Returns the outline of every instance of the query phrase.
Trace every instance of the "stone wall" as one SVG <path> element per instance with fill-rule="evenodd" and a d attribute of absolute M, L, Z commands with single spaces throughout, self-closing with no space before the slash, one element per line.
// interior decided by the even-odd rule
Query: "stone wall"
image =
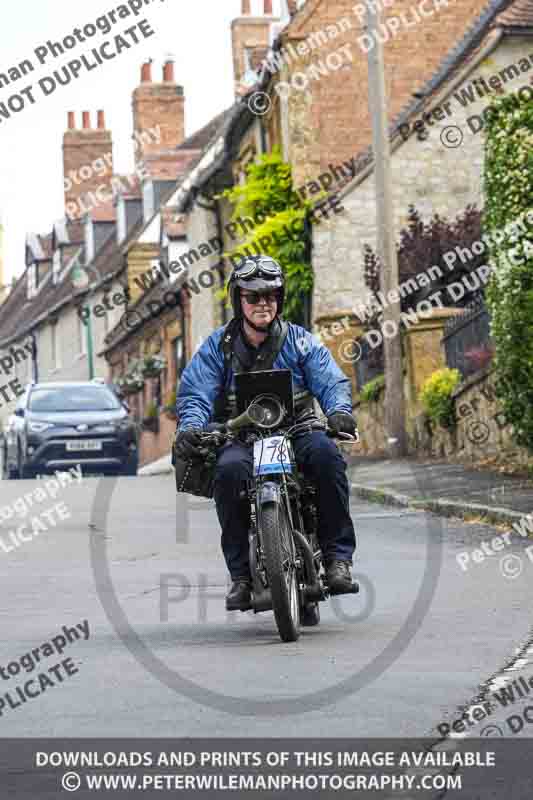
<path fill-rule="evenodd" d="M 512 426 L 507 423 L 500 403 L 496 397 L 496 374 L 488 368 L 477 373 L 461 383 L 454 393 L 454 405 L 457 422 L 456 428 L 449 432 L 439 426 L 426 426 L 420 418 L 416 422 L 419 446 L 434 456 L 445 457 L 453 455 L 462 459 L 474 461 L 487 457 L 494 457 L 506 452 L 513 452 L 513 459 L 516 463 L 526 465 L 532 456 L 524 449 L 517 447 L 512 437 Z"/>
<path fill-rule="evenodd" d="M 211 255 L 203 257 L 198 261 L 192 263 L 188 268 L 187 280 L 192 286 L 199 285 L 199 292 L 192 291 L 190 299 L 191 311 L 191 328 L 192 352 L 187 354 L 189 360 L 204 341 L 220 323 L 220 303 L 217 299 L 217 293 L 220 288 L 220 282 L 218 272 L 214 267 L 220 262 L 220 253 L 213 250 Z M 212 242 L 219 234 L 217 227 L 215 214 L 211 211 L 198 205 L 194 205 L 187 217 L 187 240 L 183 247 L 184 252 L 193 249 L 198 250 L 201 244 Z"/>
<path fill-rule="evenodd" d="M 500 403 L 497 399 L 495 373 L 489 368 L 477 373 L 460 384 L 454 392 L 454 406 L 457 422 L 455 428 L 449 430 L 429 422 L 423 413 L 413 414 L 413 407 L 408 405 L 409 418 L 407 422 L 409 449 L 412 454 L 427 455 L 438 458 L 453 458 L 468 462 L 478 462 L 487 459 L 500 459 L 507 454 L 515 465 L 524 466 L 531 464 L 532 456 L 523 448 L 518 447 L 512 437 L 512 426 L 507 423 Z M 356 410 L 361 438 L 361 450 L 363 454 L 375 455 L 385 453 L 384 397 L 382 392 L 378 400 L 368 404 L 356 404 Z"/>

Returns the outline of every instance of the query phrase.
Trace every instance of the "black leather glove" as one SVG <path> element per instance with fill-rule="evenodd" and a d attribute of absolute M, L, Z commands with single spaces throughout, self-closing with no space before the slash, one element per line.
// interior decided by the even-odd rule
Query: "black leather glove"
<path fill-rule="evenodd" d="M 176 456 L 183 460 L 187 460 L 193 458 L 199 458 L 203 455 L 199 452 L 200 440 L 200 435 L 201 431 L 198 429 L 188 429 L 183 431 L 178 431 L 175 438 L 174 449 Z"/>
<path fill-rule="evenodd" d="M 357 429 L 357 424 L 353 415 L 346 412 L 335 412 L 330 416 L 328 418 L 328 425 L 335 434 L 342 433 L 347 433 L 355 436 Z"/>

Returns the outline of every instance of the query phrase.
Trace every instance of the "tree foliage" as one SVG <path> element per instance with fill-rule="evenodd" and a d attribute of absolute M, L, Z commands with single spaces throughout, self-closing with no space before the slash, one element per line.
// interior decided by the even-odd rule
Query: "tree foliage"
<path fill-rule="evenodd" d="M 418 292 L 401 297 L 401 310 L 405 311 L 451 283 L 456 282 L 485 263 L 487 255 L 484 250 L 478 255 L 472 252 L 472 245 L 476 242 L 481 242 L 481 212 L 474 206 L 470 205 L 451 222 L 437 214 L 425 224 L 418 211 L 413 205 L 409 206 L 407 226 L 401 230 L 397 250 L 399 277 L 400 284 L 425 272 L 432 266 L 439 266 L 444 275 L 432 282 L 431 286 L 421 286 Z M 375 252 L 367 244 L 365 248 L 364 265 L 365 283 L 374 295 L 381 289 L 380 280 L 380 261 Z M 444 260 L 444 255 L 454 251 L 457 256 L 451 267 L 447 266 Z M 472 298 L 472 292 L 467 292 L 457 305 L 466 305 Z M 472 254 L 472 258 L 468 257 L 467 250 Z M 459 257 L 462 250 L 463 258 Z"/>
<path fill-rule="evenodd" d="M 234 205 L 232 221 L 237 222 L 243 218 L 251 218 L 255 226 L 241 243 L 225 256 L 229 257 L 265 253 L 279 262 L 283 267 L 286 283 L 284 317 L 299 324 L 304 322 L 305 299 L 311 296 L 313 285 L 313 277 L 306 234 L 306 220 L 311 204 L 303 202 L 294 190 L 291 166 L 283 161 L 279 150 L 275 149 L 272 153 L 262 155 L 258 161 L 249 165 L 246 170 L 246 180 L 244 184 L 235 186 L 223 193 Z"/>
<path fill-rule="evenodd" d="M 401 299 L 401 311 L 406 312 L 436 292 L 444 290 L 449 284 L 460 281 L 466 275 L 486 263 L 488 253 L 477 247 L 479 254 L 473 253 L 472 244 L 481 242 L 481 212 L 474 206 L 470 205 L 451 222 L 437 214 L 425 224 L 418 211 L 412 204 L 409 208 L 407 226 L 401 230 L 397 250 L 399 277 L 399 285 L 427 271 L 432 266 L 438 266 L 444 275 L 425 286 L 421 285 L 417 292 L 405 294 Z M 382 271 L 379 257 L 371 247 L 366 245 L 364 249 L 364 281 L 374 299 L 382 288 L 380 278 Z M 450 302 L 449 294 L 442 294 L 444 305 L 466 306 L 477 293 L 467 290 L 463 298 L 455 303 Z M 380 323 L 382 314 L 377 308 L 363 323 L 366 330 L 376 329 Z M 369 353 L 369 363 L 373 366 L 383 365 L 383 343 Z M 455 251 L 456 259 L 447 266 L 444 256 Z"/>

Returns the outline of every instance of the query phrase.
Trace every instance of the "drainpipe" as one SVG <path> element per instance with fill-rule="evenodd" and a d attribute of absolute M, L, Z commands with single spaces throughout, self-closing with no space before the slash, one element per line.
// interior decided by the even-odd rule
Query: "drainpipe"
<path fill-rule="evenodd" d="M 218 203 L 215 202 L 213 212 L 214 210 L 217 229 L 217 235 L 222 244 L 223 242 L 223 235 L 222 222 Z M 217 269 L 219 273 L 221 290 L 225 288 L 225 274 L 224 261 L 222 256 Z M 225 299 L 223 298 L 221 302 L 222 323 L 225 325 L 228 321 L 228 312 Z"/>
<path fill-rule="evenodd" d="M 93 337 L 91 315 L 92 317 L 92 310 L 89 304 L 90 312 L 87 319 L 87 327 L 86 331 L 87 335 L 87 356 L 88 362 L 89 380 L 93 380 L 95 375 L 94 366 L 94 360 Z M 90 297 L 89 302 L 90 304 Z"/>
<path fill-rule="evenodd" d="M 32 377 L 35 383 L 38 383 L 38 358 L 37 343 L 35 334 L 33 330 L 30 336 L 31 340 L 32 352 Z"/>

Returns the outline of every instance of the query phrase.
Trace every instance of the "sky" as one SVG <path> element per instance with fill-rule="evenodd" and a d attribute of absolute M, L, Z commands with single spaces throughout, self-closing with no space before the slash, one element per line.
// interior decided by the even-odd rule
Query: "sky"
<path fill-rule="evenodd" d="M 76 111 L 79 126 L 82 110 L 91 110 L 94 127 L 97 109 L 105 109 L 106 126 L 113 134 L 114 166 L 116 173 L 127 173 L 133 170 L 133 154 L 131 94 L 140 81 L 141 63 L 153 59 L 153 79 L 159 74 L 168 55 L 174 57 L 176 82 L 184 86 L 186 136 L 191 135 L 234 101 L 230 22 L 241 13 L 241 0 L 156 0 L 143 8 L 139 16 L 120 19 L 108 34 L 101 33 L 57 58 L 51 58 L 41 66 L 34 51 L 49 40 L 61 41 L 76 28 L 95 22 L 99 16 L 117 8 L 129 0 L 92 0 L 88 3 L 77 0 L 18 0 L 9 4 L 0 28 L 0 74 L 26 59 L 32 60 L 36 70 L 15 82 L 0 88 L 0 104 L 31 84 L 35 103 L 27 102 L 24 108 L 7 120 L 0 116 L 0 215 L 4 229 L 4 259 L 6 283 L 24 271 L 24 245 L 26 232 L 49 233 L 53 222 L 64 215 L 62 152 L 62 137 L 67 125 L 67 111 Z M 91 72 L 82 71 L 76 80 L 45 98 L 37 82 L 63 65 L 145 18 L 156 34 L 129 48 Z M 263 0 L 252 0 L 252 12 L 258 13 Z M 274 5 L 274 12 L 279 13 L 279 0 Z"/>

